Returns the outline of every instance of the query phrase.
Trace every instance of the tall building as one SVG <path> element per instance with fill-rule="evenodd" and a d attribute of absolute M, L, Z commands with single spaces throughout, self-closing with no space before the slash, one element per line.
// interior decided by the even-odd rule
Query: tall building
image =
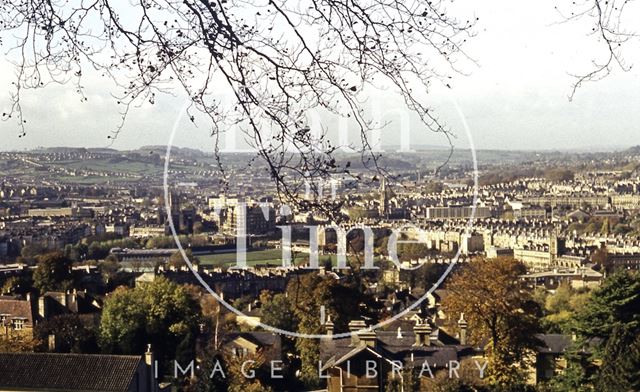
<path fill-rule="evenodd" d="M 215 210 L 216 220 L 221 230 L 232 235 L 238 233 L 238 225 L 245 221 L 245 233 L 249 235 L 254 235 L 265 234 L 275 230 L 275 210 L 271 204 L 256 203 L 250 200 L 243 202 L 236 198 L 228 198 L 223 195 L 219 197 L 209 199 L 209 206 Z"/>
<path fill-rule="evenodd" d="M 380 215 L 384 217 L 388 217 L 389 211 L 389 197 L 388 190 L 385 177 L 383 175 L 382 177 L 379 192 L 380 193 L 379 208 Z"/>

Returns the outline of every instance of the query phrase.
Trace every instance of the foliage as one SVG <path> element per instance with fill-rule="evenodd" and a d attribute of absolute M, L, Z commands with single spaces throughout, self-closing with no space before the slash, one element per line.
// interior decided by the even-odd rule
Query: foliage
<path fill-rule="evenodd" d="M 260 352 L 243 357 L 238 357 L 229 355 L 225 356 L 225 361 L 228 371 L 229 385 L 228 392 L 269 392 L 273 390 L 267 386 L 265 382 L 261 381 L 267 379 L 267 371 L 265 368 L 265 358 Z M 249 375 L 254 374 L 253 378 L 245 376 L 245 374 Z M 243 363 L 248 364 L 242 370 Z"/>
<path fill-rule="evenodd" d="M 57 315 L 49 320 L 45 320 L 38 324 L 35 329 L 35 334 L 40 342 L 42 342 L 43 349 L 47 349 L 49 335 L 55 335 L 55 352 L 70 353 L 98 353 L 97 336 L 97 330 L 92 318 L 83 320 L 79 315 L 73 314 Z"/>
<path fill-rule="evenodd" d="M 527 352 L 536 346 L 535 333 L 539 330 L 538 319 L 540 309 L 533 299 L 531 293 L 523 289 L 519 282 L 519 277 L 525 270 L 523 265 L 510 258 L 498 258 L 496 259 L 475 259 L 454 274 L 446 287 L 450 292 L 443 302 L 443 308 L 454 320 L 463 312 L 469 326 L 470 340 L 474 345 L 488 342 L 486 347 L 490 363 L 487 372 L 492 382 L 498 385 L 508 385 L 517 384 L 523 381 L 522 370 L 527 362 Z"/>
<path fill-rule="evenodd" d="M 564 168 L 553 168 L 555 169 L 550 169 L 544 172 L 544 175 L 548 180 L 556 182 L 567 181 L 573 180 L 575 175 L 571 170 Z"/>
<path fill-rule="evenodd" d="M 224 359 L 219 353 L 214 351 L 212 352 L 206 352 L 201 356 L 200 365 L 195 371 L 195 377 L 188 380 L 189 384 L 185 388 L 185 392 L 227 392 L 229 387 L 229 381 L 227 377 L 228 373 Z"/>
<path fill-rule="evenodd" d="M 52 252 L 37 257 L 37 266 L 33 276 L 33 286 L 42 294 L 51 291 L 65 291 L 70 288 L 72 284 L 71 267 L 71 261 L 60 252 Z"/>
<path fill-rule="evenodd" d="M 88 237 L 83 239 L 78 243 L 74 245 L 66 245 L 64 249 L 64 255 L 73 262 L 81 262 L 85 260 L 102 260 L 109 256 L 109 251 L 113 248 L 140 248 L 140 244 L 136 239 L 130 238 L 125 238 L 121 239 L 116 237 L 113 233 L 107 233 L 103 235 Z"/>
<path fill-rule="evenodd" d="M 567 365 L 563 372 L 555 377 L 546 385 L 544 391 L 548 390 L 554 392 L 586 392 L 593 391 L 593 387 L 590 382 L 590 375 L 595 374 L 595 366 L 591 361 L 588 354 L 582 349 L 579 344 L 575 344 L 568 349 L 563 358 L 567 361 Z"/>
<path fill-rule="evenodd" d="M 144 247 L 147 249 L 167 249 L 176 248 L 176 239 L 172 236 L 158 236 L 156 237 L 149 238 L 146 242 Z M 195 246 L 199 246 L 212 245 L 207 235 L 179 235 L 178 238 L 183 248 L 186 248 Z"/>
<path fill-rule="evenodd" d="M 269 298 L 264 298 L 261 294 L 261 300 L 262 304 L 261 309 L 261 319 L 262 323 L 273 327 L 289 331 L 293 330 L 296 328 L 298 321 L 292 310 L 292 306 L 285 294 L 276 294 Z"/>
<path fill-rule="evenodd" d="M 3 284 L 0 290 L 0 295 L 23 295 L 28 293 L 31 289 L 32 285 L 32 281 L 31 276 L 26 274 L 22 274 L 18 276 L 12 276 L 7 279 Z"/>
<path fill-rule="evenodd" d="M 190 296 L 186 289 L 162 277 L 158 277 L 153 282 L 140 285 L 133 289 L 120 287 L 107 297 L 105 303 L 100 325 L 100 344 L 104 352 L 123 354 L 143 354 L 147 344 L 151 344 L 159 358 L 166 359 L 179 358 L 184 350 L 178 350 L 179 346 L 183 346 L 187 350 L 192 350 L 195 336 L 198 331 L 200 308 L 198 302 Z"/>
<path fill-rule="evenodd" d="M 40 243 L 36 242 L 32 242 L 22 247 L 21 252 L 21 256 L 26 262 L 31 263 L 37 256 L 47 252 L 47 248 Z"/>
<path fill-rule="evenodd" d="M 313 274 L 299 276 L 289 282 L 286 292 L 286 300 L 290 305 L 290 311 L 297 323 L 295 331 L 306 334 L 325 334 L 324 330 L 320 323 L 320 312 L 321 306 L 325 306 L 326 314 L 332 318 L 336 332 L 347 331 L 349 322 L 354 315 L 354 310 L 361 309 L 360 305 L 366 303 L 367 299 L 362 293 L 359 286 L 355 280 L 340 282 L 330 277 Z M 301 338 L 295 340 L 295 347 L 302 361 L 300 379 L 308 387 L 314 387 L 318 385 L 319 342 L 315 339 L 305 339 Z M 285 318 L 281 318 L 278 322 L 290 322 Z M 280 297 L 278 301 L 284 301 Z"/>
<path fill-rule="evenodd" d="M 175 268 L 187 267 L 181 252 L 178 251 L 171 255 L 168 261 L 168 264 Z M 186 249 L 185 252 L 187 258 L 192 264 L 196 268 L 200 264 L 200 260 L 194 256 L 191 249 Z"/>
<path fill-rule="evenodd" d="M 584 291 L 579 291 L 572 288 L 567 284 L 562 284 L 556 289 L 555 293 L 547 295 L 544 299 L 543 308 L 544 306 L 544 315 L 541 321 L 544 328 L 547 333 L 563 333 L 567 334 L 571 333 L 571 326 L 573 318 L 576 312 L 583 307 L 589 297 L 589 293 Z"/>
<path fill-rule="evenodd" d="M 607 278 L 599 289 L 593 291 L 588 300 L 577 313 L 574 319 L 573 329 L 578 337 L 572 356 L 566 358 L 571 364 L 570 371 L 557 378 L 556 383 L 568 390 L 580 382 L 587 383 L 599 391 L 640 390 L 640 302 L 640 278 L 638 274 L 622 271 Z M 575 350 L 585 350 L 584 358 L 575 359 Z M 601 363 L 600 367 L 594 370 L 594 363 Z"/>
<path fill-rule="evenodd" d="M 101 273 L 102 278 L 105 284 L 111 283 L 117 275 L 119 268 L 119 263 L 116 256 L 110 255 L 98 264 L 98 267 Z"/>
<path fill-rule="evenodd" d="M 6 334 L 4 330 L 0 335 L 0 352 L 33 352 L 35 348 L 39 345 L 39 341 L 33 337 L 30 331 L 10 331 Z"/>

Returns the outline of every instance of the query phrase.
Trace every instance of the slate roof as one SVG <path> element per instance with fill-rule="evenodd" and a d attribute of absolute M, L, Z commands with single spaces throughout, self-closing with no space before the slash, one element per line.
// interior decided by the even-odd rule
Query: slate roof
<path fill-rule="evenodd" d="M 376 347 L 371 349 L 387 360 L 398 360 L 405 362 L 412 360 L 422 362 L 426 360 L 432 367 L 443 367 L 453 360 L 459 360 L 464 357 L 471 356 L 477 353 L 473 347 L 460 345 L 458 341 L 439 329 L 432 331 L 431 337 L 436 338 L 430 346 L 414 346 L 415 336 L 412 331 L 404 331 L 399 339 L 396 332 L 390 331 L 376 331 Z M 348 358 L 363 350 L 364 342 L 353 347 L 351 337 L 336 339 L 322 339 L 320 350 L 320 357 L 326 368 L 342 362 Z"/>
<path fill-rule="evenodd" d="M 27 325 L 33 325 L 33 313 L 30 302 L 26 300 L 19 297 L 0 296 L 0 314 L 8 315 L 12 318 L 24 318 Z"/>
<path fill-rule="evenodd" d="M 281 338 L 280 335 L 275 334 L 271 332 L 255 331 L 249 332 L 241 332 L 231 333 L 227 334 L 225 340 L 228 342 L 232 341 L 239 337 L 244 338 L 262 347 L 273 346 L 280 343 Z"/>
<path fill-rule="evenodd" d="M 138 367 L 143 360 L 141 356 L 92 355 L 78 354 L 24 353 L 0 353 L 0 389 L 63 391 L 104 392 L 126 392 L 133 379 Z"/>
<path fill-rule="evenodd" d="M 58 314 L 59 313 L 65 313 L 69 312 L 79 314 L 83 314 L 99 312 L 99 306 L 96 306 L 97 300 L 85 292 L 80 291 L 72 293 L 56 292 L 48 292 L 44 294 L 44 298 L 56 302 L 56 309 L 52 309 L 52 313 Z M 63 302 L 67 302 L 65 306 L 62 305 Z"/>
<path fill-rule="evenodd" d="M 571 345 L 572 341 L 571 335 L 555 334 L 536 334 L 535 336 L 541 343 L 537 349 L 541 353 L 546 353 L 561 354 L 565 352 L 567 348 Z"/>

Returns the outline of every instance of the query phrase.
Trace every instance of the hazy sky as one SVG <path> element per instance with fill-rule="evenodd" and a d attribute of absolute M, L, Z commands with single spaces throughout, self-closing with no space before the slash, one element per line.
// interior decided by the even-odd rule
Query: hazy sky
<path fill-rule="evenodd" d="M 451 90 L 436 85 L 428 95 L 429 101 L 458 136 L 456 144 L 461 147 L 469 146 L 456 106 L 464 114 L 477 148 L 522 149 L 558 149 L 623 147 L 640 144 L 640 66 L 627 73 L 615 68 L 612 75 L 601 81 L 584 85 L 571 103 L 567 98 L 573 79 L 570 74 L 588 70 L 592 60 L 605 54 L 595 38 L 587 36 L 591 26 L 583 24 L 562 24 L 552 1 L 476 1 L 466 0 L 453 3 L 467 15 L 472 13 L 480 18 L 476 29 L 477 35 L 467 43 L 466 50 L 479 64 L 463 67 L 470 76 L 456 76 Z M 0 122 L 1 150 L 19 150 L 41 146 L 69 146 L 104 147 L 108 145 L 106 137 L 118 121 L 119 115 L 109 92 L 109 83 L 95 75 L 87 75 L 88 102 L 81 103 L 72 86 L 51 86 L 41 91 L 27 91 L 23 99 L 23 108 L 28 120 L 28 135 L 21 139 L 14 122 Z M 152 144 L 166 144 L 173 125 L 184 103 L 184 97 L 167 97 L 158 100 L 156 106 L 146 105 L 133 111 L 123 132 L 112 147 L 126 149 Z M 370 101 L 392 111 L 384 118 L 393 121 L 383 133 L 383 144 L 398 144 L 397 123 L 393 113 L 401 107 L 400 100 L 387 92 L 373 93 Z M 182 121 L 176 139 L 176 145 L 204 148 L 212 143 L 205 126 L 195 130 L 187 121 Z M 0 107 L 5 111 L 9 104 L 9 90 L 14 72 L 4 58 L 0 65 Z M 419 144 L 443 144 L 443 139 L 427 133 L 412 121 L 411 142 Z M 629 64 L 640 64 L 640 42 L 629 43 L 625 56 Z M 628 9 L 630 19 L 639 20 L 640 14 L 638 7 Z"/>

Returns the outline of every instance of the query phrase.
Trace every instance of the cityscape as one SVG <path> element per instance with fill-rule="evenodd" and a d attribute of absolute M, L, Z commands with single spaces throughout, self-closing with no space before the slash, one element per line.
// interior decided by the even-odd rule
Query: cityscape
<path fill-rule="evenodd" d="M 602 371 L 585 366 L 585 361 L 598 361 L 599 348 L 610 337 L 600 332 L 599 318 L 585 318 L 606 294 L 613 313 L 625 320 L 617 306 L 636 312 L 640 258 L 640 150 L 636 147 L 614 152 L 588 153 L 535 152 L 514 154 L 477 151 L 487 162 L 478 167 L 477 188 L 473 180 L 474 167 L 464 153 L 453 155 L 445 170 L 433 172 L 442 151 L 388 154 L 387 180 L 352 182 L 346 176 L 321 189 L 324 197 L 339 207 L 340 227 L 336 218 L 304 209 L 304 204 L 287 206 L 274 196 L 273 184 L 260 166 L 249 171 L 240 164 L 228 173 L 237 180 L 226 189 L 207 177 L 216 164 L 208 154 L 177 150 L 172 158 L 171 174 L 178 175 L 165 198 L 161 174 L 164 158 L 150 147 L 132 151 L 61 148 L 0 153 L 3 172 L 0 227 L 2 346 L 2 370 L 32 366 L 57 370 L 58 362 L 68 364 L 59 379 L 47 371 L 30 380 L 1 377 L 4 388 L 24 382 L 56 385 L 73 379 L 84 390 L 98 381 L 116 390 L 151 390 L 240 390 L 291 390 L 375 388 L 382 390 L 423 390 L 431 388 L 487 388 L 504 376 L 519 389 L 566 390 Z M 100 374 L 64 373 L 76 366 L 91 367 L 99 363 Z M 239 312 L 229 310 L 203 288 L 190 268 L 194 269 L 211 291 Z M 312 339 L 274 332 L 272 328 L 323 337 Z M 482 294 L 471 291 L 485 280 L 494 282 Z M 441 285 L 435 285 L 450 265 L 453 269 Z M 239 265 L 239 243 L 243 243 L 244 265 Z M 371 243 L 371 265 L 366 264 L 367 243 Z M 485 320 L 489 313 L 499 319 L 494 325 Z M 506 361 L 507 369 L 495 369 L 497 361 Z M 510 352 L 497 354 L 495 344 Z M 567 373 L 584 371 L 574 380 Z M 178 243 L 191 264 L 184 261 Z"/>

